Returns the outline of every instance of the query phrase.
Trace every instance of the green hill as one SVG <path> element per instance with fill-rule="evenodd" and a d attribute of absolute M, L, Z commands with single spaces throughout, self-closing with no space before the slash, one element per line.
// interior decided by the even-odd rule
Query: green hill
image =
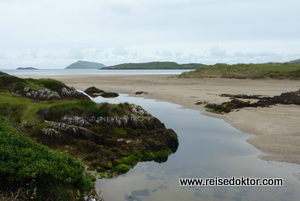
<path fill-rule="evenodd" d="M 178 76 L 181 78 L 198 77 L 196 78 L 208 77 L 213 78 L 217 77 L 226 78 L 233 78 L 244 79 L 248 78 L 255 79 L 265 78 L 282 79 L 300 79 L 300 63 L 266 63 L 264 64 L 237 64 L 233 65 L 223 64 L 218 64 L 206 66 L 198 69 L 194 71 L 185 72 Z"/>
<path fill-rule="evenodd" d="M 100 63 L 85 61 L 78 61 L 76 62 L 71 64 L 64 69 L 98 69 L 104 67 L 105 67 L 105 65 Z"/>
<path fill-rule="evenodd" d="M 194 63 L 188 64 L 178 64 L 175 62 L 149 62 L 147 63 L 129 63 L 121 64 L 113 66 L 102 68 L 103 69 L 196 69 L 200 67 L 205 66 L 204 64 L 198 64 Z"/>
<path fill-rule="evenodd" d="M 300 59 L 296 59 L 298 60 L 293 60 L 288 63 L 300 63 Z"/>

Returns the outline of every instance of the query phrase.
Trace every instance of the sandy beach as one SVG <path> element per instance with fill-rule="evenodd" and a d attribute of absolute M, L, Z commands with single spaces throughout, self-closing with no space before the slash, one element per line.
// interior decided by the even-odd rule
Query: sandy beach
<path fill-rule="evenodd" d="M 223 119 L 231 125 L 238 129 L 247 133 L 254 134 L 247 141 L 261 151 L 260 159 L 300 164 L 300 126 L 299 121 L 300 115 L 300 106 L 292 105 L 277 105 L 265 108 L 246 108 L 223 115 L 207 112 L 204 107 L 204 104 L 196 105 L 197 102 L 221 103 L 230 100 L 226 97 L 218 96 L 223 93 L 232 94 L 261 95 L 275 96 L 285 92 L 300 90 L 300 82 L 295 80 L 274 80 L 270 79 L 266 80 L 236 79 L 214 78 L 203 78 L 199 79 L 189 78 L 177 78 L 172 75 L 69 75 L 65 76 L 52 76 L 52 78 L 59 80 L 70 86 L 74 87 L 80 90 L 84 90 L 89 87 L 93 86 L 106 91 L 129 94 L 131 96 L 142 96 L 146 98 L 156 99 L 181 105 L 187 108 L 198 110 L 203 114 Z M 135 95 L 137 91 L 148 92 L 141 95 Z M 35 75 L 34 78 L 39 78 Z"/>

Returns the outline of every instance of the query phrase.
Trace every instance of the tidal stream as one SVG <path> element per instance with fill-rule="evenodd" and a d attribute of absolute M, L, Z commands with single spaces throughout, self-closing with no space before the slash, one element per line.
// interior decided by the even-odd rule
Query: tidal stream
<path fill-rule="evenodd" d="M 102 190 L 102 195 L 106 201 L 151 201 L 155 200 L 159 201 L 163 200 L 167 201 L 200 200 L 225 200 L 242 201 L 247 200 L 251 201 L 298 200 L 300 199 L 300 181 L 295 177 L 300 175 L 300 166 L 295 164 L 272 162 L 264 161 L 256 157 L 262 153 L 250 144 L 245 141 L 253 135 L 239 131 L 220 119 L 210 117 L 203 115 L 198 111 L 187 109 L 175 104 L 137 97 L 130 97 L 122 93 L 118 98 L 111 99 L 95 98 L 94 101 L 114 103 L 127 102 L 140 105 L 146 110 L 163 122 L 167 127 L 172 129 L 179 135 L 179 147 L 176 153 L 170 155 L 167 161 L 163 163 L 149 162 L 140 162 L 126 174 L 112 179 L 100 179 L 96 181 L 96 185 L 97 191 Z M 284 178 L 284 186 L 200 186 L 190 187 L 180 186 L 179 182 L 179 178 L 232 178 L 233 176 L 237 178 L 241 177 L 262 178 Z"/>

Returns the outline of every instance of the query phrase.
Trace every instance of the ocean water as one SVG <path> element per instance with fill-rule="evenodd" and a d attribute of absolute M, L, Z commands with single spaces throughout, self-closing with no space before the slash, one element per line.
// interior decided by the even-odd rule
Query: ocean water
<path fill-rule="evenodd" d="M 25 76 L 32 75 L 38 76 L 42 75 L 49 76 L 62 75 L 83 74 L 179 74 L 183 72 L 190 71 L 192 71 L 187 69 L 181 70 L 172 69 L 168 70 L 151 70 L 147 69 L 143 70 L 107 70 L 87 69 L 50 69 L 30 70 L 26 70 L 6 69 L 0 69 L 0 71 L 16 76 L 27 75 Z"/>
<path fill-rule="evenodd" d="M 220 119 L 204 116 L 198 111 L 187 109 L 175 104 L 138 97 L 130 97 L 126 94 L 122 94 L 117 98 L 104 98 L 100 97 L 92 99 L 96 102 L 105 102 L 116 103 L 125 102 L 134 103 L 140 105 L 154 116 L 158 118 L 165 124 L 167 128 L 171 128 L 178 134 L 179 140 L 179 147 L 176 153 L 169 156 L 167 161 L 163 163 L 149 162 L 140 162 L 127 173 L 116 178 L 96 180 L 96 185 L 97 191 L 101 191 L 104 198 L 108 201 L 158 201 L 165 200 L 180 201 L 184 200 L 247 201 L 269 201 L 279 200 L 281 201 L 300 200 L 300 182 L 294 175 L 300 175 L 300 166 L 295 164 L 262 161 L 257 157 L 261 152 L 245 141 L 252 136 L 232 127 L 227 123 Z M 241 176 L 255 178 L 280 178 L 284 179 L 284 186 L 200 186 L 188 187 L 180 186 L 179 182 L 179 178 L 230 178 L 234 176 L 237 178 Z M 187 70 L 125 70 L 125 73 L 121 70 L 77 70 L 55 69 L 31 71 L 27 70 L 0 70 L 13 75 L 44 75 L 48 77 L 53 75 L 88 74 L 179 74 Z"/>

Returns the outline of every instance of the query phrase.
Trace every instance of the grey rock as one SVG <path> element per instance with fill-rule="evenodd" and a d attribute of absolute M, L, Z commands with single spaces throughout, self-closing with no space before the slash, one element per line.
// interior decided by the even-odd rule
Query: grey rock
<path fill-rule="evenodd" d="M 74 117 L 68 117 L 64 116 L 62 120 L 63 122 L 68 124 L 70 125 L 74 125 L 83 127 L 88 126 L 92 126 L 92 124 L 86 120 L 81 117 L 76 116 Z"/>

